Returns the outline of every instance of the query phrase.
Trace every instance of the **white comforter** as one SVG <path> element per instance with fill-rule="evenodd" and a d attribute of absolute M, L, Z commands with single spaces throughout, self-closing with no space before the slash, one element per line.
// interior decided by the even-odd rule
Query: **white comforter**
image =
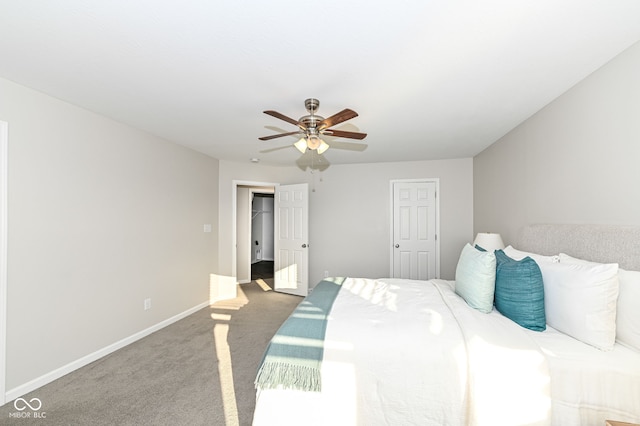
<path fill-rule="evenodd" d="M 327 327 L 322 368 L 322 392 L 304 392 L 292 390 L 263 390 L 258 392 L 254 420 L 255 426 L 292 425 L 493 425 L 523 425 L 550 424 L 550 404 L 548 367 L 543 353 L 525 330 L 496 312 L 486 315 L 471 309 L 453 291 L 451 283 L 440 280 L 427 281 L 347 279 L 332 308 Z"/>
<path fill-rule="evenodd" d="M 604 425 L 606 419 L 628 422 L 640 423 L 640 353 L 617 343 L 611 351 L 602 351 L 568 336 L 548 326 L 544 333 L 528 332 L 546 355 L 551 377 L 552 425 Z"/>

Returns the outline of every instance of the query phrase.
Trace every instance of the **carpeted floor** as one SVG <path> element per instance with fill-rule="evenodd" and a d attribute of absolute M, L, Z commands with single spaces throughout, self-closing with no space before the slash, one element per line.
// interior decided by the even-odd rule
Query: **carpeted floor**
<path fill-rule="evenodd" d="M 0 408 L 0 425 L 201 425 L 226 426 L 251 424 L 255 400 L 253 382 L 257 368 L 269 339 L 302 299 L 298 297 L 264 290 L 253 281 L 239 287 L 239 298 L 228 301 L 219 302 L 57 380 L 23 397 L 27 402 L 36 397 L 41 401 L 40 418 L 16 418 L 18 411 L 11 401 Z"/>

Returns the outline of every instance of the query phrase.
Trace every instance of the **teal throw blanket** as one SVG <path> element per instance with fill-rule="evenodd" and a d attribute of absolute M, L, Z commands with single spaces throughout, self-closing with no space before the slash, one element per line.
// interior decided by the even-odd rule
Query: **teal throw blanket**
<path fill-rule="evenodd" d="M 323 357 L 327 318 L 343 282 L 345 278 L 333 278 L 323 280 L 315 286 L 313 290 L 298 306 L 275 334 L 266 350 L 255 381 L 255 388 L 260 389 L 271 389 L 280 388 L 319 392 L 321 388 L 321 378 L 320 369 Z"/>

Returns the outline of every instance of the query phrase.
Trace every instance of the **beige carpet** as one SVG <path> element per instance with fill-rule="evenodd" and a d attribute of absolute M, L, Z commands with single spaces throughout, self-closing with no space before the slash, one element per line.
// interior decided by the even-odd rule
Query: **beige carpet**
<path fill-rule="evenodd" d="M 253 382 L 257 368 L 269 339 L 302 299 L 301 298 L 262 289 L 256 282 L 240 286 L 239 297 L 230 301 L 219 302 L 78 370 L 71 373 L 23 397 L 27 401 L 37 397 L 42 403 L 40 411 L 46 418 L 15 418 L 16 409 L 11 401 L 0 408 L 0 425 L 215 425 L 226 426 L 251 424 L 255 400 Z"/>

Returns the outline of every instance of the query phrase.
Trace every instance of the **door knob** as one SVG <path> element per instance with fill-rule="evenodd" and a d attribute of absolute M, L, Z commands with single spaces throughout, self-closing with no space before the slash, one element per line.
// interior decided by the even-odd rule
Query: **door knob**
<path fill-rule="evenodd" d="M 302 244 L 302 248 L 306 248 L 307 246 L 307 244 Z"/>
<path fill-rule="evenodd" d="M 395 244 L 395 248 L 399 248 L 399 244 Z"/>

